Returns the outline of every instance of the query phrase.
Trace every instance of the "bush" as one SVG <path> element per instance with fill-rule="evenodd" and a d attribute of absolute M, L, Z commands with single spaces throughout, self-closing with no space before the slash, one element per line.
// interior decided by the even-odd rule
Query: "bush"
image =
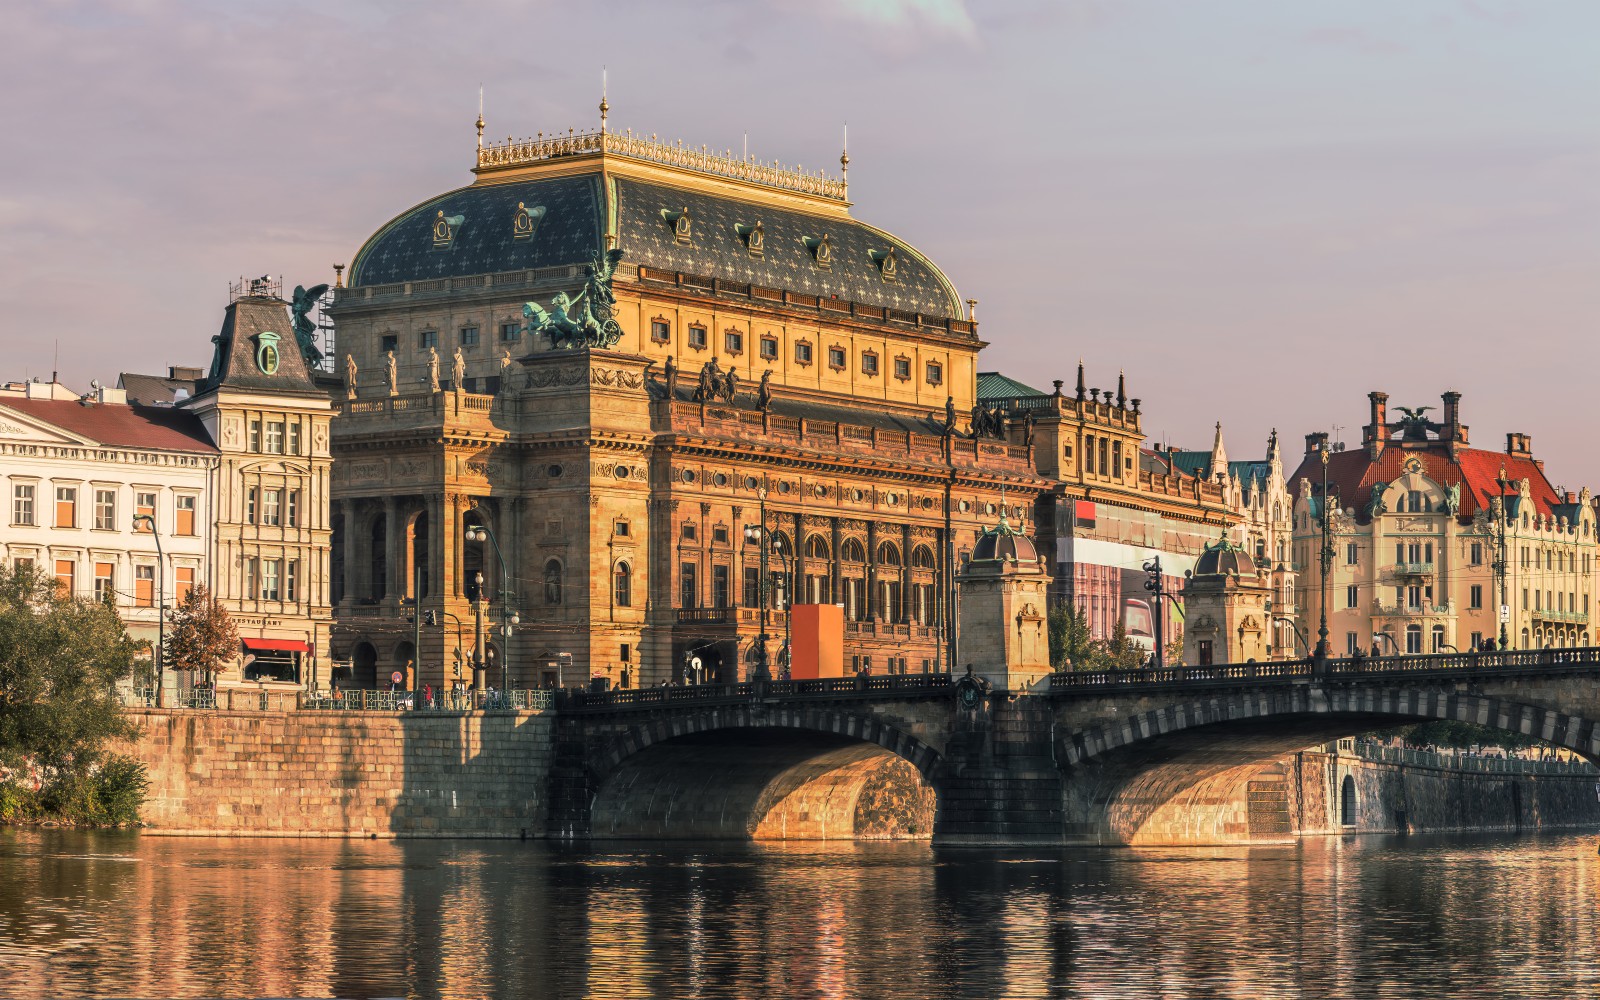
<path fill-rule="evenodd" d="M 30 821 L 38 817 L 40 809 L 39 797 L 36 793 L 13 780 L 0 782 L 0 823 L 14 823 Z"/>
<path fill-rule="evenodd" d="M 149 783 L 146 767 L 143 763 L 126 756 L 112 756 L 94 777 L 94 797 L 98 815 L 95 822 L 117 826 L 133 825 L 138 822 L 140 809 L 145 799 Z"/>

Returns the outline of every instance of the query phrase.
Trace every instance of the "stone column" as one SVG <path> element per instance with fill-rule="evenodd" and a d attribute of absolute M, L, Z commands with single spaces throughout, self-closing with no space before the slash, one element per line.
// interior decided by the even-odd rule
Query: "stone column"
<path fill-rule="evenodd" d="M 880 602 L 875 592 L 876 587 L 877 549 L 878 538 L 876 521 L 870 519 L 867 523 L 867 534 L 865 576 L 865 608 L 864 619 L 870 621 L 877 615 L 881 614 Z"/>
<path fill-rule="evenodd" d="M 912 617 L 911 610 L 914 606 L 911 592 L 912 588 L 912 540 L 910 524 L 902 525 L 902 555 L 900 575 L 900 606 L 896 611 L 896 617 L 903 621 L 910 621 Z"/>
<path fill-rule="evenodd" d="M 361 578 L 359 552 L 356 535 L 357 527 L 356 507 L 358 502 L 353 499 L 344 499 L 339 502 L 342 518 L 343 573 L 342 588 L 342 601 L 347 605 L 352 605 L 359 599 Z"/>
<path fill-rule="evenodd" d="M 793 515 L 793 528 L 792 535 L 794 551 L 790 554 L 791 590 L 790 598 L 791 604 L 810 601 L 806 591 L 806 582 L 804 557 L 805 545 L 805 527 L 803 515 L 797 511 Z"/>
<path fill-rule="evenodd" d="M 831 537 L 831 563 L 829 571 L 831 578 L 830 595 L 833 603 L 840 604 L 844 603 L 844 598 L 842 590 L 842 556 L 841 551 L 842 537 L 838 518 L 829 518 Z"/>
<path fill-rule="evenodd" d="M 383 500 L 383 512 L 386 528 L 385 540 L 386 546 L 386 580 L 384 584 L 384 598 L 397 604 L 406 592 L 404 577 L 405 553 L 404 555 L 405 535 L 398 513 L 398 499 L 391 495 Z"/>

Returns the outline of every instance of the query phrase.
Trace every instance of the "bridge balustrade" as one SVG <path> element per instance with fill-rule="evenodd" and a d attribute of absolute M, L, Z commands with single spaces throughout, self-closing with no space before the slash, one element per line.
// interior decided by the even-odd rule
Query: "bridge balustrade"
<path fill-rule="evenodd" d="M 694 685 L 612 690 L 604 692 L 574 691 L 559 692 L 555 704 L 563 711 L 592 711 L 619 708 L 645 708 L 686 703 L 705 704 L 747 702 L 752 699 L 823 700 L 851 697 L 895 696 L 909 693 L 946 692 L 953 682 L 948 673 L 873 675 L 858 677 Z"/>

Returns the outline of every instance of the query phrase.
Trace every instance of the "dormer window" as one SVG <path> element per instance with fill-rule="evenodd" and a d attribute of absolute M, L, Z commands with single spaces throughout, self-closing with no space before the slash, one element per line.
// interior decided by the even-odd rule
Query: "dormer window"
<path fill-rule="evenodd" d="M 813 257 L 816 267 L 826 270 L 831 268 L 832 255 L 831 244 L 831 239 L 829 235 L 825 234 L 818 238 L 805 238 L 804 242 Z"/>
<path fill-rule="evenodd" d="M 432 242 L 435 250 L 447 250 L 451 248 L 455 236 L 464 222 L 464 215 L 446 216 L 443 209 L 439 209 L 432 230 Z"/>
<path fill-rule="evenodd" d="M 884 282 L 892 282 L 896 280 L 897 274 L 897 261 L 894 249 L 892 247 L 886 251 L 869 251 L 869 256 L 880 272 L 880 276 Z"/>
<path fill-rule="evenodd" d="M 681 245 L 692 245 L 692 232 L 691 215 L 687 206 L 677 210 L 662 210 L 662 217 L 672 228 L 675 241 Z"/>
<path fill-rule="evenodd" d="M 764 249 L 764 230 L 762 221 L 757 220 L 753 226 L 735 223 L 734 228 L 736 233 L 747 250 L 752 257 L 762 257 Z"/>
<path fill-rule="evenodd" d="M 530 207 L 519 201 L 513 220 L 513 230 L 514 240 L 523 241 L 531 239 L 535 234 L 539 225 L 546 213 L 546 209 L 543 205 Z"/>

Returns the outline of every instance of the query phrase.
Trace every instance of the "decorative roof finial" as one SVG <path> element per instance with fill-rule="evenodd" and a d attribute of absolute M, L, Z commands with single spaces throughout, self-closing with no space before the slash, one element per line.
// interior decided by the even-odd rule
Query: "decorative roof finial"
<path fill-rule="evenodd" d="M 1076 399 L 1082 402 L 1086 396 L 1086 389 L 1084 363 L 1081 357 L 1078 363 L 1076 389 Z"/>
<path fill-rule="evenodd" d="M 333 267 L 336 273 L 336 277 L 335 288 L 344 288 L 342 275 L 346 265 L 342 264 L 334 264 Z"/>
<path fill-rule="evenodd" d="M 485 123 L 483 112 L 484 98 L 484 92 L 482 84 L 480 84 L 480 104 L 478 116 L 476 121 L 477 141 L 477 146 L 481 152 L 483 145 L 483 138 Z"/>
<path fill-rule="evenodd" d="M 1118 408 L 1126 408 L 1126 404 L 1127 400 L 1125 388 L 1125 370 L 1119 368 L 1119 374 L 1117 394 L 1117 402 Z"/>
<path fill-rule="evenodd" d="M 602 99 L 599 105 L 600 117 L 600 131 L 604 134 L 607 130 L 607 120 L 609 108 L 607 97 L 607 69 L 604 65 L 602 68 Z"/>
<path fill-rule="evenodd" d="M 848 153 L 848 127 L 847 122 L 844 125 L 842 153 L 840 158 L 842 179 L 847 192 L 848 177 L 847 179 L 848 166 L 850 161 Z"/>
<path fill-rule="evenodd" d="M 976 298 L 969 298 L 965 300 L 969 308 L 968 322 L 976 324 L 976 307 L 979 300 Z"/>

